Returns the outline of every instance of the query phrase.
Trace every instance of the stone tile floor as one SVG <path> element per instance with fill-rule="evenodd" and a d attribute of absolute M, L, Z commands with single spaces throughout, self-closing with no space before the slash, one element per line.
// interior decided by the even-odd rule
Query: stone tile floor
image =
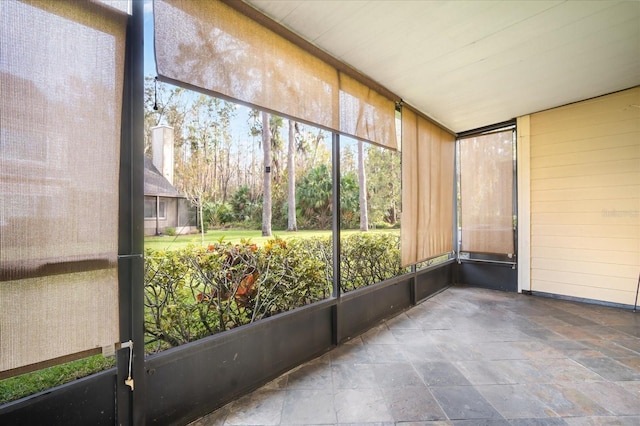
<path fill-rule="evenodd" d="M 516 425 L 640 425 L 640 313 L 554 299 L 465 287 L 452 287 L 321 356 L 287 373 L 261 388 L 194 422 L 191 426 L 228 425 L 460 425 Z"/>

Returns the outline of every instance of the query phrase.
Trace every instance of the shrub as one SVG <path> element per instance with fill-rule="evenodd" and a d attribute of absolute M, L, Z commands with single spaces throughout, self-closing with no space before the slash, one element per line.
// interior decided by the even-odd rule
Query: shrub
<path fill-rule="evenodd" d="M 332 239 L 316 238 L 283 240 L 277 238 L 269 240 L 261 247 L 246 240 L 238 244 L 220 241 L 205 247 L 190 246 L 184 249 L 172 251 L 158 251 L 149 249 L 145 250 L 145 328 L 148 350 L 155 351 L 179 345 L 246 324 L 327 298 L 332 294 Z M 400 268 L 399 236 L 392 234 L 358 233 L 342 239 L 341 278 L 341 290 L 345 292 L 389 279 L 409 270 Z"/>
<path fill-rule="evenodd" d="M 250 190 L 248 186 L 242 186 L 231 196 L 230 203 L 236 221 L 244 222 L 245 221 L 254 221 L 261 218 L 262 210 L 262 206 L 258 196 L 251 196 Z"/>
<path fill-rule="evenodd" d="M 388 222 L 382 221 L 378 221 L 373 224 L 372 228 L 375 229 L 390 229 L 399 228 L 399 221 L 394 224 L 392 224 Z"/>
<path fill-rule="evenodd" d="M 369 285 L 377 283 L 408 272 L 409 268 L 400 268 L 400 235 L 389 233 L 357 233 L 341 240 L 341 277 L 340 281 L 341 291 L 345 292 Z"/>
<path fill-rule="evenodd" d="M 331 294 L 330 284 L 323 273 L 325 269 L 318 258 L 312 254 L 304 244 L 275 239 L 269 241 L 261 248 L 248 242 L 237 244 L 218 242 L 205 248 L 191 246 L 185 249 L 165 252 L 145 250 L 145 330 L 148 342 L 156 350 L 178 345 L 323 299 Z"/>
<path fill-rule="evenodd" d="M 192 324 L 193 312 L 193 303 L 189 296 L 189 292 L 186 283 L 189 273 L 184 251 L 156 251 L 148 249 L 145 252 L 145 318 L 144 325 L 149 343 L 158 343 L 157 349 L 178 345 L 198 338 L 197 322 Z"/>
<path fill-rule="evenodd" d="M 210 201 L 205 201 L 202 205 L 202 220 L 205 234 L 209 228 L 215 221 L 217 206 L 216 204 Z M 198 231 L 203 232 L 200 228 L 201 224 L 200 218 L 198 218 L 197 225 Z"/>
<path fill-rule="evenodd" d="M 172 227 L 168 227 L 164 229 L 164 234 L 168 236 L 175 236 L 176 234 L 176 229 Z"/>
<path fill-rule="evenodd" d="M 215 209 L 214 217 L 213 218 L 216 224 L 221 225 L 227 224 L 233 222 L 235 218 L 232 206 L 228 203 L 220 203 L 215 205 L 214 209 Z"/>

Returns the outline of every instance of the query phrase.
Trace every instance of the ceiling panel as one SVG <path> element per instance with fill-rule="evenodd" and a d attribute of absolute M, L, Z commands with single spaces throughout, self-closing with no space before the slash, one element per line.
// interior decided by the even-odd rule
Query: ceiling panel
<path fill-rule="evenodd" d="M 433 119 L 458 132 L 485 126 L 530 113 L 640 85 L 640 2 L 632 1 L 320 1 L 244 0 L 254 7 L 325 51 L 375 80 Z"/>

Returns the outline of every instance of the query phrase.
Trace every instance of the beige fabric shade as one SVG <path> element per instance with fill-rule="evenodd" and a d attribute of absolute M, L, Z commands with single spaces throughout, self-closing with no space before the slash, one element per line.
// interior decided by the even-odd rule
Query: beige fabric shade
<path fill-rule="evenodd" d="M 0 328 L 0 372 L 116 343 L 119 335 L 117 250 L 118 246 L 119 166 L 125 39 L 127 14 L 106 5 L 89 1 L 63 2 L 2 2 L 0 17 L 0 116 L 1 130 L 0 153 Z"/>
<path fill-rule="evenodd" d="M 402 114 L 402 200 L 401 257 L 402 266 L 408 266 L 453 251 L 453 201 L 454 179 L 455 136 L 416 113 L 408 107 L 404 107 Z"/>
<path fill-rule="evenodd" d="M 513 147 L 513 129 L 460 140 L 460 182 L 461 204 L 461 251 L 502 254 L 514 254 L 513 191 L 514 158 Z"/>
<path fill-rule="evenodd" d="M 340 72 L 340 100 L 339 104 L 340 118 L 340 125 L 338 131 L 344 134 L 375 143 L 393 149 L 397 149 L 395 122 L 395 103 L 391 101 L 377 92 L 345 74 Z"/>
<path fill-rule="evenodd" d="M 220 96 L 384 146 L 395 149 L 397 145 L 395 137 L 395 102 L 355 80 L 336 68 L 220 1 L 185 0 L 157 0 L 154 4 L 156 61 L 160 77 L 207 91 Z"/>

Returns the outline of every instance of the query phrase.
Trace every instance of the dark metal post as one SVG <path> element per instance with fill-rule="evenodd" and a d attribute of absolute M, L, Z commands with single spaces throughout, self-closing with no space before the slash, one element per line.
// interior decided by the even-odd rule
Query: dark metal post
<path fill-rule="evenodd" d="M 333 184 L 332 201 L 333 208 L 332 223 L 333 247 L 333 296 L 340 298 L 340 208 L 341 206 L 340 193 L 340 137 L 337 133 L 332 133 L 332 180 Z"/>
<path fill-rule="evenodd" d="M 338 344 L 342 338 L 340 323 L 340 298 L 341 294 L 340 283 L 340 205 L 340 137 L 335 131 L 332 135 L 332 180 L 333 184 L 332 201 L 333 208 L 332 221 L 332 252 L 333 274 L 333 297 L 337 298 L 338 302 L 333 308 L 333 344 Z"/>
<path fill-rule="evenodd" d="M 412 276 L 410 287 L 410 295 L 411 305 L 414 306 L 418 303 L 417 296 L 417 269 L 416 264 L 414 264 L 410 266 L 410 272 Z"/>
<path fill-rule="evenodd" d="M 143 259 L 144 235 L 143 226 L 144 220 L 143 129 L 144 87 L 143 64 L 143 1 L 132 1 L 132 12 L 127 25 L 124 83 L 122 106 L 122 119 L 120 169 L 119 246 L 118 246 L 120 330 L 121 342 L 133 341 L 131 377 L 135 384 L 133 390 L 124 383 L 129 374 L 129 362 L 130 350 L 126 348 L 118 351 L 117 355 L 118 369 L 116 388 L 116 399 L 117 421 L 118 425 L 145 425 L 145 402 L 144 333 L 143 329 L 144 313 L 144 270 Z"/>

